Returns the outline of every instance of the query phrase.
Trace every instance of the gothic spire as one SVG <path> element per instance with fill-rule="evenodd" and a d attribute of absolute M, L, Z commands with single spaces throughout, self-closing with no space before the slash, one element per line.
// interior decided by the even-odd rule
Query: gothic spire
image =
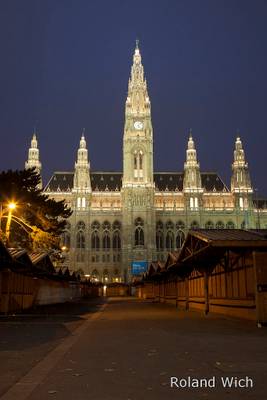
<path fill-rule="evenodd" d="M 86 142 L 84 134 L 84 130 L 83 129 L 80 141 L 79 148 L 77 152 L 77 160 L 75 164 L 74 183 L 74 191 L 89 192 L 91 192 L 90 173 L 90 164 L 88 160 L 88 151 L 86 147 Z"/>
<path fill-rule="evenodd" d="M 42 167 L 41 163 L 39 159 L 39 154 L 38 143 L 37 138 L 36 131 L 34 128 L 34 132 L 31 141 L 31 145 L 28 151 L 28 159 L 25 163 L 25 169 L 33 168 L 37 171 L 40 176 Z M 40 181 L 40 183 L 38 186 L 38 188 L 42 189 L 42 181 Z"/>
<path fill-rule="evenodd" d="M 197 160 L 197 153 L 195 148 L 195 144 L 192 136 L 192 132 L 190 129 L 188 143 L 186 153 L 186 160 L 184 164 L 184 182 L 183 186 L 184 190 L 188 191 L 193 190 L 201 190 L 201 182 L 200 169 L 199 164 Z"/>
<path fill-rule="evenodd" d="M 126 103 L 126 115 L 140 115 L 138 116 L 146 115 L 150 115 L 150 102 L 147 89 L 147 85 L 146 80 L 144 76 L 144 69 L 142 63 L 142 59 L 139 47 L 139 42 L 137 39 L 136 44 L 133 56 L 133 64 L 132 64 L 130 77 L 128 85 L 128 93 Z"/>
<path fill-rule="evenodd" d="M 245 156 L 245 154 L 240 136 L 238 135 L 235 142 L 234 156 L 234 160 L 232 164 L 232 172 L 231 187 L 232 191 L 241 191 L 239 190 L 250 191 L 251 189 L 251 183 L 249 171 L 247 162 Z"/>

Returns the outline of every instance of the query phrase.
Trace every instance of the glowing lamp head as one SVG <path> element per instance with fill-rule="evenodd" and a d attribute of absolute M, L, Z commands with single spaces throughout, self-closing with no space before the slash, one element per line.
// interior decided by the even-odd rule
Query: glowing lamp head
<path fill-rule="evenodd" d="M 13 202 L 12 202 L 8 204 L 8 208 L 11 210 L 14 210 L 16 208 L 16 204 Z"/>

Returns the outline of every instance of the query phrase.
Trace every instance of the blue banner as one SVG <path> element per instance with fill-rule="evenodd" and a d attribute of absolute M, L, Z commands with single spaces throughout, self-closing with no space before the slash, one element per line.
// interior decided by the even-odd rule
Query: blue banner
<path fill-rule="evenodd" d="M 131 266 L 132 274 L 133 275 L 139 275 L 147 271 L 148 266 L 148 262 L 146 261 L 134 261 Z"/>

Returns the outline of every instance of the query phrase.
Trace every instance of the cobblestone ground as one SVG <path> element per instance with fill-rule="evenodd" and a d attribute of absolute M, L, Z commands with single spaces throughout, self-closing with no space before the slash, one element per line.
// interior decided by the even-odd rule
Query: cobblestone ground
<path fill-rule="evenodd" d="M 205 317 L 199 313 L 178 311 L 175 307 L 128 298 L 111 298 L 101 311 L 96 312 L 101 301 L 84 303 L 66 307 L 62 307 L 60 312 L 54 308 L 54 314 L 33 316 L 17 318 L 15 322 L 3 320 L 0 323 L 1 335 L 1 376 L 4 375 L 1 400 L 34 400 L 55 399 L 94 400 L 193 399 L 235 400 L 242 399 L 266 400 L 267 370 L 267 328 L 258 329 L 253 323 L 211 315 Z M 212 379 L 216 380 L 216 388 L 170 388 L 170 377 Z M 230 377 L 245 378 L 253 379 L 253 388 L 222 388 L 221 378 Z M 26 376 L 15 385 L 14 384 L 22 375 Z M 11 332 L 11 337 L 9 342 L 7 337 Z"/>

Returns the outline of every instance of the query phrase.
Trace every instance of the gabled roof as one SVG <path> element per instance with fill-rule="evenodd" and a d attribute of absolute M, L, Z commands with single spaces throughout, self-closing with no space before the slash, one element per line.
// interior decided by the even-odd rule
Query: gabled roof
<path fill-rule="evenodd" d="M 50 257 L 48 253 L 44 252 L 34 252 L 29 255 L 32 262 L 35 267 L 36 268 L 40 271 L 44 272 L 45 273 L 52 273 L 52 275 L 55 271 L 55 269 L 52 262 Z"/>
<path fill-rule="evenodd" d="M 33 265 L 28 253 L 27 254 L 27 250 L 22 248 L 8 248 L 8 250 L 12 258 L 16 263 L 15 265 L 15 269 L 21 269 L 29 271 L 32 271 L 33 269 Z"/>
<path fill-rule="evenodd" d="M 92 189 L 94 191 L 121 191 L 122 179 L 123 174 L 120 172 L 91 172 L 90 176 Z M 183 191 L 183 180 L 184 174 L 180 172 L 156 172 L 154 175 L 155 186 L 157 191 Z M 44 190 L 46 192 L 71 192 L 73 185 L 74 172 L 55 172 L 50 179 Z M 209 192 L 220 192 L 222 191 L 229 192 L 229 190 L 218 174 L 212 172 L 208 173 L 204 171 L 201 175 L 202 185 L 205 190 Z"/>
<path fill-rule="evenodd" d="M 227 250 L 240 251 L 247 250 L 262 249 L 267 250 L 267 238 L 258 233 L 240 229 L 197 229 L 189 231 L 177 260 L 177 267 L 183 265 L 187 265 L 192 267 L 197 264 L 197 265 L 206 267 L 214 265 L 222 256 Z"/>

